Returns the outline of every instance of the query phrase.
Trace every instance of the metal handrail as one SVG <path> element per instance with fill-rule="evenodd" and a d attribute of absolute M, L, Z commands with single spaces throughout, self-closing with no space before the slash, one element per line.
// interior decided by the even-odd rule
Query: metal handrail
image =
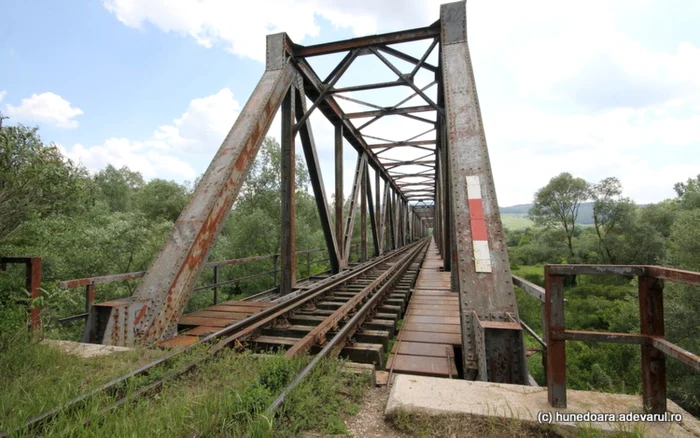
<path fill-rule="evenodd" d="M 216 261 L 206 263 L 205 267 L 214 268 L 214 283 L 197 287 L 192 291 L 214 290 L 214 305 L 218 304 L 218 291 L 219 287 L 237 283 L 246 280 L 270 275 L 274 276 L 275 288 L 277 284 L 277 275 L 281 270 L 278 266 L 279 253 L 266 255 Z M 80 287 L 85 287 L 86 309 L 84 313 L 73 315 L 59 319 L 58 322 L 62 324 L 82 319 L 86 319 L 89 315 L 94 304 L 95 294 L 95 285 L 141 278 L 145 275 L 146 271 L 139 271 L 126 273 L 67 280 L 59 282 L 58 287 L 65 290 Z M 219 282 L 219 268 L 223 266 L 229 266 L 266 260 L 273 259 L 273 270 L 232 279 Z M 299 280 L 306 280 L 310 278 L 311 260 L 311 253 L 328 251 L 325 247 L 315 249 L 295 251 L 297 255 L 306 254 L 306 261 L 298 257 L 297 264 L 306 263 L 309 276 Z M 313 260 L 313 263 L 328 262 L 329 258 Z M 351 249 L 357 247 L 359 243 L 352 243 Z"/>

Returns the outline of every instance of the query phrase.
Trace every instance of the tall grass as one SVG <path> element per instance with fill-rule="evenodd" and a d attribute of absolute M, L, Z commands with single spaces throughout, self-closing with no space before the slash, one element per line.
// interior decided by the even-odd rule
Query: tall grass
<path fill-rule="evenodd" d="M 275 436 L 292 437 L 309 430 L 332 434 L 347 433 L 343 418 L 358 411 L 358 404 L 369 383 L 368 377 L 342 373 L 342 361 L 335 359 L 322 361 L 288 397 L 275 416 L 265 417 L 265 409 L 308 361 L 305 357 L 287 361 L 279 354 L 263 358 L 226 350 L 179 379 L 167 382 L 158 392 L 149 397 L 136 399 L 108 412 L 104 412 L 115 400 L 113 395 L 107 394 L 91 398 L 78 408 L 62 413 L 40 430 L 16 432 L 16 436 L 36 435 L 49 436 L 241 436 L 256 437 Z M 52 347 L 25 338 L 0 355 L 0 367 L 4 372 L 0 385 L 0 430 L 13 429 L 40 413 L 61 405 L 70 399 L 163 353 L 156 350 L 138 350 L 90 359 L 83 359 L 66 354 Z M 128 395 L 172 369 L 184 364 L 193 355 L 185 355 L 178 364 L 168 369 L 161 367 L 148 375 L 133 379 L 120 393 Z"/>

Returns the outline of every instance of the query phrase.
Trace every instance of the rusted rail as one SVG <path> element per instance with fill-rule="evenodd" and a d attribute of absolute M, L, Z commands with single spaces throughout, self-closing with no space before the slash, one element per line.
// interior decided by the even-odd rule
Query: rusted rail
<path fill-rule="evenodd" d="M 403 274 L 416 257 L 427 248 L 428 240 L 425 240 L 419 244 L 408 245 L 412 248 L 391 268 L 354 297 L 364 301 L 371 292 L 376 291 L 340 330 L 325 344 L 323 348 L 314 358 L 281 393 L 266 410 L 266 414 L 272 414 L 282 404 L 286 397 L 319 362 L 323 358 L 337 355 L 340 349 L 359 327 L 368 315 L 377 305 L 383 296 Z M 357 305 L 357 302 L 352 305 L 348 305 L 342 307 L 319 326 L 323 328 L 311 333 L 288 351 L 286 357 L 291 357 L 300 352 L 305 350 L 324 332 L 338 323 L 337 319 L 341 313 L 345 316 L 349 313 L 349 309 Z M 375 288 L 380 284 L 379 290 Z"/>
<path fill-rule="evenodd" d="M 156 367 L 171 364 L 182 354 L 202 344 L 212 345 L 206 353 L 183 366 L 167 373 L 162 377 L 137 390 L 130 395 L 119 398 L 114 404 L 101 411 L 105 413 L 138 397 L 146 395 L 160 388 L 164 382 L 178 377 L 195 369 L 199 365 L 215 355 L 226 347 L 249 338 L 265 325 L 273 322 L 307 303 L 318 300 L 338 286 L 347 283 L 384 264 L 389 260 L 400 259 L 407 253 L 416 249 L 421 243 L 416 242 L 359 265 L 315 283 L 311 287 L 283 300 L 277 304 L 249 317 L 202 338 L 196 343 L 176 351 L 109 382 L 72 400 L 61 406 L 45 412 L 26 423 L 23 427 L 10 431 L 0 432 L 0 438 L 23 429 L 34 430 L 51 421 L 59 414 L 78 407 L 90 398 L 102 393 L 115 393 L 134 377 L 147 374 Z M 397 270 L 400 264 L 390 266 L 390 270 Z M 345 326 L 354 327 L 353 319 Z M 356 317 L 365 311 L 361 310 L 355 314 Z"/>

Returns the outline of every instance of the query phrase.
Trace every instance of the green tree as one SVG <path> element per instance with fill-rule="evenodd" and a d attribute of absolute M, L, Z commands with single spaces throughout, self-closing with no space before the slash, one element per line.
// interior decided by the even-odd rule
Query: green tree
<path fill-rule="evenodd" d="M 600 256 L 602 260 L 614 264 L 616 263 L 617 258 L 613 248 L 617 232 L 622 228 L 625 228 L 631 221 L 635 207 L 634 203 L 630 198 L 622 197 L 622 186 L 619 180 L 614 177 L 607 177 L 591 187 L 591 195 L 594 201 L 593 210 L 594 226 L 598 239 Z"/>
<path fill-rule="evenodd" d="M 582 202 L 586 201 L 590 195 L 589 185 L 583 178 L 575 178 L 569 173 L 565 172 L 551 179 L 547 185 L 536 192 L 534 202 L 529 214 L 530 218 L 537 224 L 549 227 L 557 227 L 565 233 L 569 255 L 574 258 L 573 240 L 579 208 Z"/>
<path fill-rule="evenodd" d="M 135 172 L 124 166 L 118 170 L 110 164 L 95 175 L 94 180 L 102 199 L 107 203 L 113 212 L 126 212 L 131 210 L 134 196 L 137 190 L 144 186 L 144 181 L 142 176 L 139 172 Z"/>
<path fill-rule="evenodd" d="M 74 213 L 86 207 L 91 185 L 85 169 L 75 165 L 63 156 L 55 145 L 45 145 L 37 133 L 38 129 L 19 125 L 2 127 L 0 134 L 0 242 L 7 238 L 20 224 L 32 217 L 42 217 L 56 213 Z"/>
<path fill-rule="evenodd" d="M 674 189 L 678 196 L 678 200 L 682 208 L 687 209 L 700 208 L 700 174 L 698 174 L 695 179 L 690 178 L 685 182 L 679 182 L 674 185 Z"/>
<path fill-rule="evenodd" d="M 176 221 L 180 213 L 187 203 L 189 195 L 186 187 L 173 181 L 168 181 L 160 179 L 153 179 L 134 193 L 134 201 L 139 210 L 148 218 L 152 220 L 167 220 L 172 222 Z"/>

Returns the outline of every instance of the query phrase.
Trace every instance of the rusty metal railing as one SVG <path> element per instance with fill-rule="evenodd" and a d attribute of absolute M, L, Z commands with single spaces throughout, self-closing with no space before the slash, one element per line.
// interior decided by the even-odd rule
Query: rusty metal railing
<path fill-rule="evenodd" d="M 192 290 L 196 292 L 214 289 L 213 305 L 219 304 L 219 288 L 226 285 L 235 284 L 243 281 L 266 276 L 273 276 L 274 287 L 278 286 L 279 262 L 279 253 L 259 256 L 208 262 L 204 267 L 213 269 L 214 283 L 197 287 Z M 65 290 L 81 287 L 85 287 L 85 299 L 86 305 L 84 313 L 74 315 L 58 319 L 58 322 L 62 324 L 87 318 L 92 310 L 95 298 L 95 285 L 141 278 L 145 275 L 146 271 L 134 272 L 60 281 L 58 287 Z M 273 260 L 273 270 L 222 281 L 220 281 L 220 267 L 230 266 L 260 261 Z M 324 248 L 296 251 L 297 255 L 307 254 L 305 259 L 297 258 L 297 264 L 306 263 L 308 277 L 299 280 L 305 280 L 311 277 L 311 263 L 319 263 L 328 262 L 330 258 L 318 259 L 312 259 L 311 254 L 328 250 Z M 353 249 L 359 244 L 352 244 Z"/>
<path fill-rule="evenodd" d="M 39 257 L 0 257 L 0 271 L 6 271 L 8 264 L 25 264 L 26 288 L 30 295 L 31 300 L 29 310 L 29 327 L 30 331 L 39 331 L 41 328 L 40 309 L 33 302 L 40 297 L 40 290 L 42 275 L 42 259 Z"/>
<path fill-rule="evenodd" d="M 664 319 L 663 296 L 664 280 L 700 287 L 700 273 L 654 266 L 595 265 L 545 265 L 545 298 L 544 302 L 545 324 L 548 400 L 551 406 L 565 408 L 567 404 L 566 391 L 566 364 L 565 341 L 589 341 L 615 343 L 637 344 L 641 346 L 642 359 L 642 392 L 644 408 L 649 413 L 665 413 L 667 408 L 666 389 L 666 355 L 700 372 L 700 357 L 677 346 L 664 338 Z M 640 311 L 640 334 L 566 330 L 564 322 L 564 277 L 572 275 L 614 275 L 631 277 L 638 276 L 638 287 Z"/>

